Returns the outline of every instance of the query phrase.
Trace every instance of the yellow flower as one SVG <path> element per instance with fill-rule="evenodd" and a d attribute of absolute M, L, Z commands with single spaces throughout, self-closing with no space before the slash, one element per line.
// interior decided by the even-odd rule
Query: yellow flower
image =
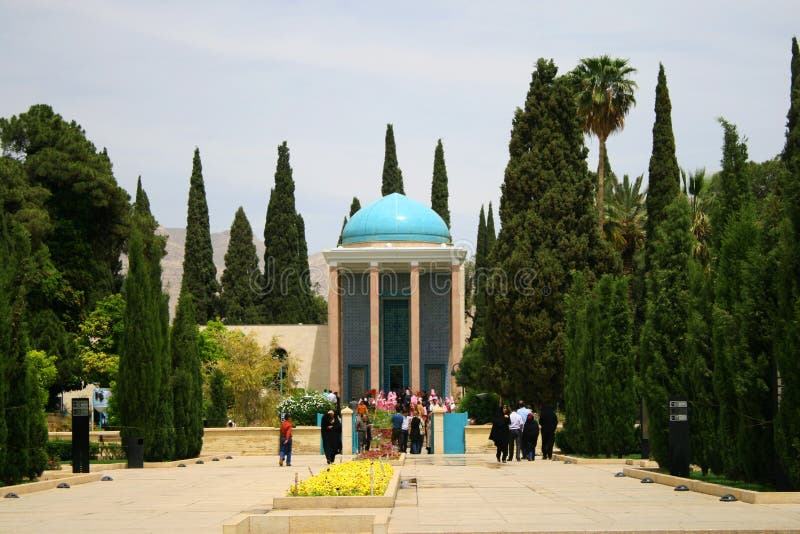
<path fill-rule="evenodd" d="M 372 473 L 375 495 L 383 495 L 393 474 L 393 469 L 392 465 L 366 460 L 357 460 L 341 464 L 334 464 L 316 475 L 298 484 L 297 488 L 290 488 L 288 495 L 307 496 L 361 496 L 370 495 L 370 465 L 372 465 Z"/>

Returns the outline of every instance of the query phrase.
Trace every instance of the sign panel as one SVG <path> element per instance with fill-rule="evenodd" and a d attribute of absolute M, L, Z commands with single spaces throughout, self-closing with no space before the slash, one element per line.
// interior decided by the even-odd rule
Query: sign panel
<path fill-rule="evenodd" d="M 87 417 L 90 415 L 89 406 L 89 398 L 72 398 L 72 417 L 79 417 L 83 416 Z"/>

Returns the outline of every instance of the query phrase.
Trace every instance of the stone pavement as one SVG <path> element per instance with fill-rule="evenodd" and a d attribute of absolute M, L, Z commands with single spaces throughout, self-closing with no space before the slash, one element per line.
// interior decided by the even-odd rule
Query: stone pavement
<path fill-rule="evenodd" d="M 717 497 L 688 492 L 674 492 L 672 488 L 613 476 L 622 466 L 606 465 L 570 465 L 549 461 L 497 463 L 492 455 L 444 456 L 409 456 L 401 471 L 403 478 L 417 478 L 417 484 L 400 490 L 389 520 L 389 532 L 488 532 L 683 531 L 800 532 L 800 505 L 756 505 L 720 502 Z M 25 495 L 18 499 L 0 499 L 0 532 L 198 532 L 221 533 L 223 521 L 242 512 L 262 513 L 270 509 L 273 496 L 283 495 L 298 473 L 301 479 L 324 468 L 325 462 L 322 455 L 293 457 L 293 467 L 279 468 L 276 457 L 242 457 L 180 468 L 108 471 L 114 481 L 91 483 Z"/>

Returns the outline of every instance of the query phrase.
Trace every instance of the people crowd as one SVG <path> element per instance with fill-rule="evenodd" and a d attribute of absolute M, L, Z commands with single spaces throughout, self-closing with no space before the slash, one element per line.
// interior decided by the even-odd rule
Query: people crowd
<path fill-rule="evenodd" d="M 496 458 L 498 462 L 506 463 L 515 460 L 520 462 L 523 458 L 528 461 L 535 461 L 536 454 L 535 449 L 540 433 L 542 440 L 542 459 L 552 459 L 552 455 L 558 418 L 554 410 L 548 405 L 542 405 L 538 419 L 531 406 L 520 400 L 515 408 L 505 404 L 499 408 L 493 419 L 489 439 L 494 442 L 496 449 Z"/>

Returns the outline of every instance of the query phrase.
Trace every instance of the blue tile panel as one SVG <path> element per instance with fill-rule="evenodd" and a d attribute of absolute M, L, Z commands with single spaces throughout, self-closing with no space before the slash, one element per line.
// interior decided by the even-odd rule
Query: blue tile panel
<path fill-rule="evenodd" d="M 370 360 L 370 310 L 369 287 L 369 273 L 359 273 L 345 272 L 340 275 L 341 305 L 342 309 L 341 322 L 343 373 L 343 392 L 347 401 L 350 395 L 359 395 L 364 392 L 350 392 L 350 380 L 349 365 L 360 365 L 369 366 Z"/>
<path fill-rule="evenodd" d="M 448 365 L 450 348 L 450 323 L 451 275 L 448 271 L 440 273 L 420 273 L 420 366 L 422 387 L 427 386 L 425 373 L 426 366 L 439 365 L 443 366 L 445 389 L 444 395 L 448 395 L 449 369 Z M 436 393 L 442 395 L 441 390 Z"/>

